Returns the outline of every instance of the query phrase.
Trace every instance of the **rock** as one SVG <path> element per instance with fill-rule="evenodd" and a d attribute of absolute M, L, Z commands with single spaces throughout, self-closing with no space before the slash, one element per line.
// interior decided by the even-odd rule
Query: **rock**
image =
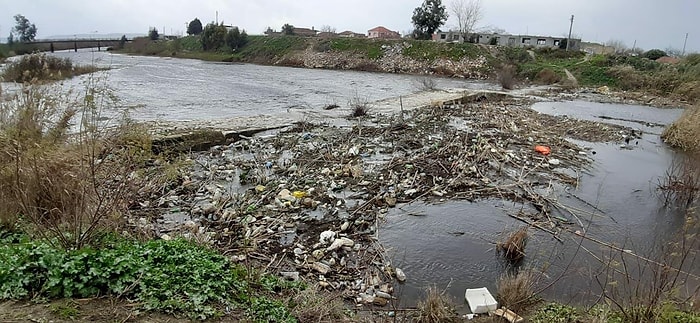
<path fill-rule="evenodd" d="M 288 189 L 283 189 L 277 194 L 277 198 L 282 201 L 286 201 L 291 202 L 295 201 L 296 199 Z"/>
<path fill-rule="evenodd" d="M 280 272 L 280 274 L 283 278 L 294 281 L 298 281 L 299 279 L 299 272 Z"/>
<path fill-rule="evenodd" d="M 307 197 L 302 200 L 302 205 L 307 208 L 312 208 L 314 206 L 313 199 Z"/>
<path fill-rule="evenodd" d="M 399 268 L 395 268 L 395 273 L 397 281 L 401 282 L 405 282 L 407 278 L 404 272 Z"/>
<path fill-rule="evenodd" d="M 312 256 L 316 259 L 321 259 L 325 255 L 324 250 L 318 249 L 319 250 L 315 250 L 312 252 Z"/>
<path fill-rule="evenodd" d="M 331 269 L 330 266 L 320 262 L 315 262 L 309 266 L 316 271 L 324 275 L 328 273 Z"/>
<path fill-rule="evenodd" d="M 202 211 L 204 215 L 210 215 L 216 212 L 216 206 L 212 203 L 208 202 L 204 202 L 199 206 Z"/>
<path fill-rule="evenodd" d="M 554 166 L 559 165 L 560 165 L 561 161 L 558 159 L 549 159 L 548 162 L 549 164 Z"/>
<path fill-rule="evenodd" d="M 371 304 L 374 302 L 375 298 L 374 296 L 363 293 L 362 293 L 358 295 L 358 297 L 361 303 L 366 304 Z"/>
<path fill-rule="evenodd" d="M 188 231 L 192 233 L 196 233 L 198 231 L 199 227 L 194 221 L 190 220 L 184 222 L 183 227 Z"/>
<path fill-rule="evenodd" d="M 354 241 L 348 238 L 342 237 L 343 238 L 335 239 L 333 243 L 325 250 L 330 251 L 336 250 L 344 246 L 353 247 L 354 245 Z"/>
<path fill-rule="evenodd" d="M 379 306 L 385 306 L 388 304 L 388 300 L 384 298 L 378 297 L 374 297 L 372 304 Z"/>
<path fill-rule="evenodd" d="M 263 192 L 264 191 L 266 187 L 262 185 L 258 185 L 255 187 L 255 191 L 259 192 Z"/>
<path fill-rule="evenodd" d="M 160 236 L 161 239 L 167 241 L 173 240 L 172 239 L 168 234 L 164 234 Z"/>
<path fill-rule="evenodd" d="M 386 202 L 388 206 L 393 207 L 396 205 L 397 201 L 398 200 L 394 197 L 389 196 L 385 197 L 385 202 Z"/>
<path fill-rule="evenodd" d="M 350 225 L 350 222 L 347 221 L 343 223 L 340 228 L 340 231 L 344 231 L 348 229 Z"/>
<path fill-rule="evenodd" d="M 375 294 L 375 296 L 380 297 L 386 299 L 392 299 L 392 296 L 387 293 L 380 291 L 376 291 Z"/>
<path fill-rule="evenodd" d="M 320 236 L 319 242 L 324 245 L 328 244 L 329 243 L 334 240 L 335 236 L 336 236 L 336 232 L 328 230 L 321 233 Z"/>

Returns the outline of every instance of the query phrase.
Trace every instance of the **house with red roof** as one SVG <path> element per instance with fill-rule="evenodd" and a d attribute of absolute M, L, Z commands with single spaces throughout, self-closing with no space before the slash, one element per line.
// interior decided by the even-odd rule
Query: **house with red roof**
<path fill-rule="evenodd" d="M 372 29 L 368 30 L 368 38 L 392 39 L 400 39 L 401 37 L 399 33 L 395 31 L 392 31 L 382 26 L 379 26 Z"/>

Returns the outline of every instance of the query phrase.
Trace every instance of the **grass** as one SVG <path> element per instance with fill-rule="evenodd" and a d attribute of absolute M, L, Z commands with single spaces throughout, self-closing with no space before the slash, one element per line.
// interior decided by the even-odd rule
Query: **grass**
<path fill-rule="evenodd" d="M 689 152 L 700 152 L 700 106 L 695 106 L 684 111 L 680 118 L 670 125 L 662 134 L 662 139 L 670 146 Z"/>
<path fill-rule="evenodd" d="M 452 322 L 460 322 L 461 320 L 454 310 L 454 306 L 444 294 L 439 291 L 434 287 L 428 288 L 426 298 L 417 305 L 418 314 L 416 318 L 418 322 L 425 323 Z"/>
<path fill-rule="evenodd" d="M 517 313 L 521 313 L 525 310 L 530 307 L 538 301 L 535 294 L 535 274 L 530 270 L 520 270 L 515 273 L 506 273 L 501 276 L 497 284 L 497 296 L 499 305 L 507 308 Z"/>
<path fill-rule="evenodd" d="M 516 67 L 512 65 L 503 65 L 498 73 L 498 81 L 502 88 L 505 89 L 510 90 L 514 89 L 516 81 Z"/>
<path fill-rule="evenodd" d="M 24 56 L 20 59 L 7 64 L 2 74 L 2 79 L 7 82 L 28 83 L 36 83 L 61 80 L 79 75 L 91 73 L 102 70 L 104 70 L 91 65 L 82 66 L 73 64 L 69 58 L 60 58 L 43 54 L 30 54 Z"/>

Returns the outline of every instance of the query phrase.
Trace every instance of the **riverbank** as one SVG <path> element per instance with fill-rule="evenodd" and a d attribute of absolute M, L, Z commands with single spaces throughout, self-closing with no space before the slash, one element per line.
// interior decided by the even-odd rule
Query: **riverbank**
<path fill-rule="evenodd" d="M 370 313 L 370 320 L 391 319 L 398 314 L 408 320 L 427 308 L 397 309 L 401 283 L 412 279 L 387 256 L 378 238 L 387 213 L 417 202 L 496 199 L 526 205 L 517 216 L 531 225 L 529 229 L 560 237 L 582 229 L 573 221 L 559 220 L 561 204 L 545 192 L 550 187 L 577 185 L 576 174 L 590 165 L 594 152 L 564 139 L 619 143 L 641 135 L 634 128 L 539 114 L 528 107 L 533 103 L 532 91 L 514 95 L 505 92 L 487 91 L 457 95 L 446 93 L 407 100 L 406 106 L 386 101 L 379 110 L 368 109 L 368 115 L 349 118 L 350 110 L 328 110 L 347 123 L 324 124 L 308 120 L 277 129 L 247 132 L 213 125 L 188 127 L 195 134 L 205 128 L 221 140 L 202 146 L 191 143 L 186 146 L 199 149 L 184 155 L 168 145 L 176 141 L 160 141 L 157 147 L 161 154 L 150 158 L 145 169 L 134 173 L 132 179 L 144 184 L 132 199 L 123 230 L 133 236 L 165 242 L 185 240 L 212 247 L 238 268 L 252 268 L 276 279 L 252 282 L 272 289 L 271 305 L 248 314 L 237 312 L 229 313 L 214 302 L 185 315 L 211 310 L 225 321 L 242 317 L 282 320 L 287 316 L 263 316 L 274 310 L 277 315 L 299 315 L 298 298 L 290 297 L 282 282 L 287 280 L 314 287 L 317 299 L 330 298 L 345 301 L 348 307 L 338 319 L 361 322 Z M 591 313 L 559 305 L 548 305 L 541 312 L 533 305 L 517 314 L 545 320 L 564 317 L 589 317 L 605 314 L 612 321 L 622 315 L 606 306 Z M 32 315 L 63 318 L 91 316 L 98 320 L 90 302 L 57 301 L 47 310 L 27 311 Z M 120 305 L 118 316 L 160 319 L 153 311 L 142 314 L 122 310 L 132 305 Z M 21 311 L 3 318 L 23 319 L 27 313 Z M 688 315 L 676 310 L 664 310 L 661 315 Z M 534 148 L 545 144 L 551 153 L 545 155 Z M 434 101 L 426 106 L 419 103 L 427 98 Z M 181 123 L 178 132 L 187 131 L 186 123 Z M 154 149 L 157 140 L 145 146 Z M 492 291 L 500 300 L 502 291 Z M 132 137 L 131 144 L 142 145 Z M 19 305 L 6 302 L 6 308 Z"/>
<path fill-rule="evenodd" d="M 607 87 L 608 91 L 619 92 L 643 102 L 645 94 L 666 98 L 675 105 L 687 106 L 695 104 L 700 98 L 700 82 L 700 55 L 690 55 L 676 65 L 659 63 L 640 57 L 605 55 L 589 55 L 579 52 L 566 52 L 561 50 L 500 47 L 465 43 L 457 44 L 426 41 L 335 38 L 312 38 L 292 36 L 250 36 L 247 44 L 238 50 L 203 51 L 197 36 L 190 36 L 175 40 L 154 42 L 146 39 L 136 40 L 120 51 L 124 53 L 200 59 L 212 61 L 249 63 L 297 67 L 431 75 L 473 79 L 495 79 L 504 65 L 515 65 L 517 81 L 526 86 L 534 84 L 560 84 L 567 88 L 572 88 L 566 81 L 566 71 L 576 78 L 579 86 L 586 88 Z"/>

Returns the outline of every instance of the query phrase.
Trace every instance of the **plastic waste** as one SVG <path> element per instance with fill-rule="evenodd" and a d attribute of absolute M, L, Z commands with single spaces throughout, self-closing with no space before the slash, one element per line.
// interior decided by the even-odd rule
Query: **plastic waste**
<path fill-rule="evenodd" d="M 551 152 L 551 151 L 550 147 L 538 145 L 539 146 L 535 146 L 535 151 L 545 156 L 550 154 Z"/>

